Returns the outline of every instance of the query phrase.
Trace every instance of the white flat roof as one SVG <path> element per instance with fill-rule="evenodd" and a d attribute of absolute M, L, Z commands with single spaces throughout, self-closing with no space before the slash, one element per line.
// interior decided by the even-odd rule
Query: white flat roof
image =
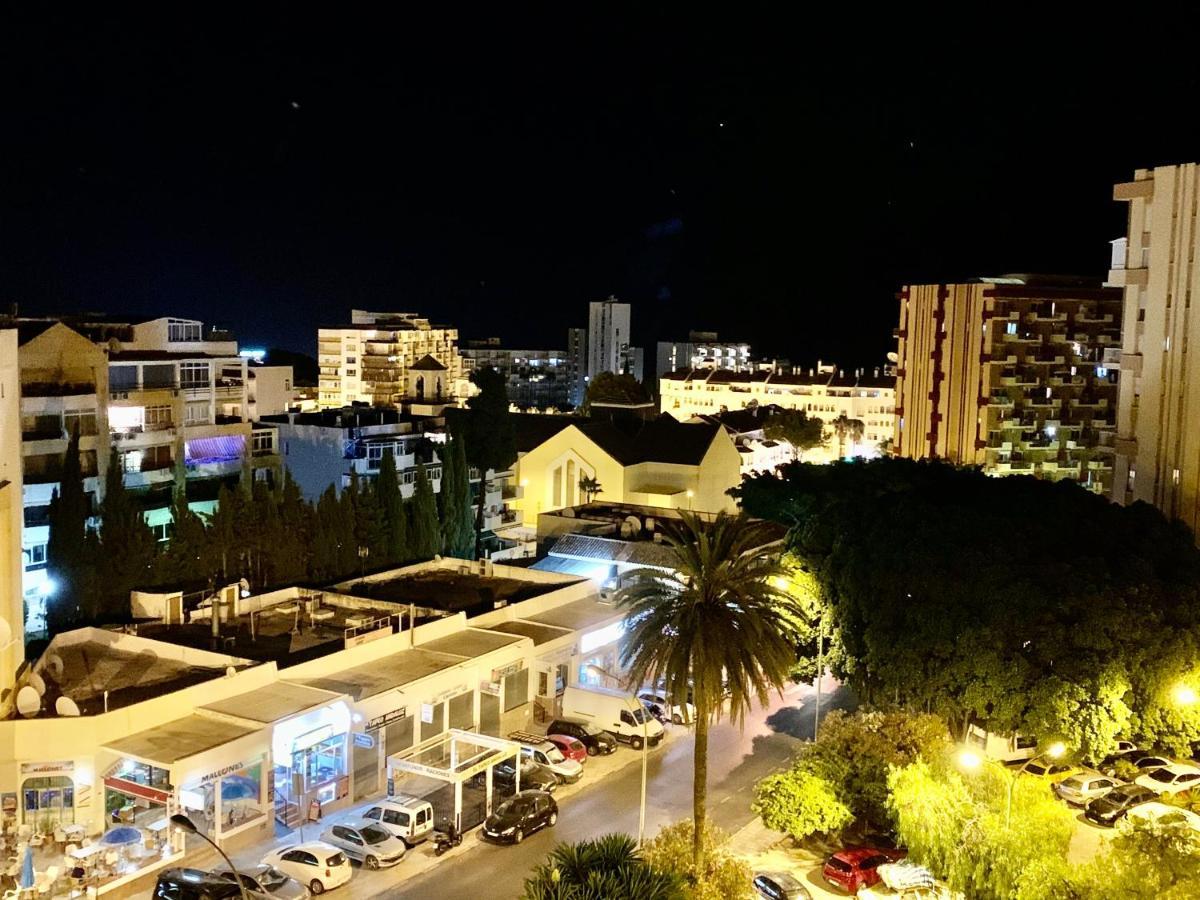
<path fill-rule="evenodd" d="M 588 630 L 598 625 L 609 623 L 623 617 L 625 613 L 610 603 L 605 603 L 593 596 L 560 606 L 535 615 L 520 617 L 526 621 L 578 631 Z"/>
<path fill-rule="evenodd" d="M 254 733 L 260 729 L 209 717 L 193 714 L 110 742 L 104 745 L 108 749 L 121 754 L 153 762 L 164 767 L 169 767 L 179 761 Z"/>
<path fill-rule="evenodd" d="M 320 676 L 296 679 L 299 684 L 346 694 L 358 701 L 416 681 L 464 662 L 465 657 L 418 648 L 398 652 L 366 664 Z"/>
<path fill-rule="evenodd" d="M 340 693 L 289 682 L 275 682 L 253 690 L 201 707 L 221 714 L 266 724 L 277 722 L 325 705 L 340 698 Z"/>

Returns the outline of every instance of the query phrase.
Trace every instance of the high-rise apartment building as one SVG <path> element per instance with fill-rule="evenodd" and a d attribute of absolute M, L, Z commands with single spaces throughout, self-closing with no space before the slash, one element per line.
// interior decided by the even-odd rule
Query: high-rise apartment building
<path fill-rule="evenodd" d="M 567 352 L 568 368 L 568 399 L 571 406 L 578 407 L 582 405 L 586 391 L 588 355 L 587 332 L 586 328 L 568 328 Z"/>
<path fill-rule="evenodd" d="M 664 375 L 678 370 L 701 369 L 720 369 L 736 372 L 752 372 L 755 368 L 748 343 L 721 341 L 716 332 L 690 331 L 686 341 L 657 342 L 657 351 L 655 380 L 661 379 Z"/>
<path fill-rule="evenodd" d="M 18 337 L 16 329 L 1 329 L 0 334 L 0 713 L 7 713 L 13 704 L 13 690 L 18 667 L 24 660 L 24 627 L 22 581 L 23 570 L 22 551 L 22 443 L 20 401 L 20 375 L 18 363 Z"/>
<path fill-rule="evenodd" d="M 1200 165 L 1193 163 L 1137 170 L 1133 181 L 1115 185 L 1113 199 L 1128 203 L 1128 234 L 1114 243 L 1108 283 L 1123 290 L 1123 325 L 1120 348 L 1122 373 L 1118 401 L 1116 457 L 1112 497 L 1119 502 L 1145 501 L 1159 507 L 1169 518 L 1180 519 L 1195 532 L 1200 532 L 1200 366 L 1194 358 L 1200 343 L 1200 270 Z"/>
<path fill-rule="evenodd" d="M 958 464 L 979 465 L 991 475 L 1022 474 L 1055 480 L 1072 479 L 1097 492 L 1107 492 L 1112 481 L 1121 318 L 1121 292 L 1075 279 L 1029 276 L 1010 276 L 960 284 L 908 286 L 901 291 L 893 452 L 908 458 L 940 458 Z"/>
<path fill-rule="evenodd" d="M 532 350 L 501 348 L 499 337 L 477 341 L 468 341 L 460 351 L 463 361 L 464 373 L 468 376 L 474 371 L 491 367 L 504 377 L 509 401 L 520 408 L 561 408 L 572 404 L 570 399 L 571 377 L 569 360 L 565 350 Z"/>
<path fill-rule="evenodd" d="M 463 390 L 463 369 L 457 347 L 458 333 L 456 328 L 433 324 L 414 313 L 351 311 L 351 325 L 320 328 L 318 333 L 319 407 L 337 409 L 359 401 L 378 406 L 393 406 L 406 401 L 434 404 L 453 402 Z"/>
<path fill-rule="evenodd" d="M 589 379 L 603 372 L 623 373 L 628 372 L 632 375 L 633 361 L 631 354 L 631 304 L 619 302 L 612 296 L 604 300 L 589 303 L 588 350 L 588 360 L 587 375 Z"/>

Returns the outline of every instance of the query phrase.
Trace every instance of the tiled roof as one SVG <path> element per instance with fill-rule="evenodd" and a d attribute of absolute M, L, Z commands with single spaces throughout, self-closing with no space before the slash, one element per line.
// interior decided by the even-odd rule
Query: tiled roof
<path fill-rule="evenodd" d="M 446 367 L 430 354 L 427 354 L 409 367 L 411 371 L 447 371 Z"/>
<path fill-rule="evenodd" d="M 677 564 L 677 557 L 671 547 L 651 541 L 626 541 L 576 534 L 568 534 L 559 538 L 551 548 L 549 552 L 552 557 L 560 557 L 666 568 L 674 568 Z"/>

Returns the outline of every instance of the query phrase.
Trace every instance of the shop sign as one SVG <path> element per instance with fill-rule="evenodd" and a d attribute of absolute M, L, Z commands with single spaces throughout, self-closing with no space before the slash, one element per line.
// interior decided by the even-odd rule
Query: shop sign
<path fill-rule="evenodd" d="M 199 783 L 203 785 L 214 781 L 224 776 L 237 772 L 245 767 L 245 762 L 237 762 L 205 775 L 199 779 Z"/>
<path fill-rule="evenodd" d="M 375 738 L 369 734 L 356 731 L 353 735 L 354 746 L 365 749 L 371 749 L 375 747 Z"/>
<path fill-rule="evenodd" d="M 519 660 L 500 668 L 492 669 L 491 681 L 501 681 L 506 677 L 517 673 L 525 668 L 525 660 Z"/>
<path fill-rule="evenodd" d="M 370 731 L 379 729 L 396 721 L 402 720 L 407 717 L 407 707 L 401 707 L 389 712 L 373 718 L 367 721 L 366 726 L 366 730 Z"/>
<path fill-rule="evenodd" d="M 434 705 L 439 704 L 447 700 L 457 696 L 469 690 L 468 685 L 464 683 L 442 692 L 436 695 L 431 699 L 430 703 Z"/>
<path fill-rule="evenodd" d="M 479 689 L 481 694 L 497 697 L 500 697 L 500 683 L 496 681 L 489 682 L 485 681 L 480 683 Z"/>
<path fill-rule="evenodd" d="M 23 775 L 53 772 L 71 772 L 74 768 L 74 761 L 54 761 L 52 762 L 26 763 L 21 763 L 21 772 Z"/>
<path fill-rule="evenodd" d="M 421 706 L 421 720 L 423 724 L 431 724 L 433 720 L 433 704 L 429 703 L 423 703 Z"/>
<path fill-rule="evenodd" d="M 104 779 L 105 786 L 124 794 L 162 804 L 168 803 L 172 797 L 171 793 L 132 781 L 111 776 Z"/>

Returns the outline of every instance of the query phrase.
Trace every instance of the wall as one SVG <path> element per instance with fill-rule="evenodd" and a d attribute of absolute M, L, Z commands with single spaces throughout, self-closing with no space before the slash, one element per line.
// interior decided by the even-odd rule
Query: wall
<path fill-rule="evenodd" d="M 514 468 L 517 482 L 523 489 L 523 497 L 515 502 L 523 525 L 535 526 L 540 512 L 577 505 L 579 476 L 585 473 L 599 481 L 604 491 L 599 495 L 603 500 L 623 501 L 626 488 L 626 475 L 622 466 L 571 424 L 530 452 L 520 457 Z M 561 468 L 560 496 L 555 496 L 555 472 Z M 572 485 L 567 484 L 568 467 L 573 469 Z"/>
<path fill-rule="evenodd" d="M 24 661 L 24 618 L 22 608 L 22 531 L 23 519 L 20 393 L 17 334 L 16 330 L 2 330 L 0 334 L 0 617 L 5 622 L 0 628 L 0 712 L 7 711 L 13 699 L 13 686 L 17 667 Z"/>

